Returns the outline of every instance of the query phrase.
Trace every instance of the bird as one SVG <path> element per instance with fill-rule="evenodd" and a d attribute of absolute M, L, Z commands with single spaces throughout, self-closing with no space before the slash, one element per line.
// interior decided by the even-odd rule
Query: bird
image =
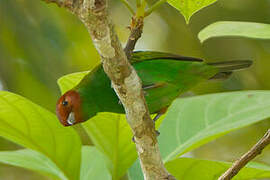
<path fill-rule="evenodd" d="M 182 94 L 202 82 L 214 79 L 221 79 L 221 80 L 229 78 L 233 71 L 250 67 L 252 64 L 252 60 L 239 60 L 209 63 L 204 62 L 201 58 L 188 57 L 164 52 L 148 51 L 134 51 L 130 59 L 130 62 L 141 79 L 143 89 L 150 114 L 157 114 L 154 120 L 158 119 L 163 114 L 164 114 L 174 99 L 178 98 Z M 104 71 L 101 64 L 100 64 L 91 71 L 80 81 L 78 85 L 65 93 L 58 99 L 56 106 L 56 114 L 62 125 L 69 126 L 84 122 L 101 112 L 125 113 L 124 108 L 111 86 L 111 82 Z"/>

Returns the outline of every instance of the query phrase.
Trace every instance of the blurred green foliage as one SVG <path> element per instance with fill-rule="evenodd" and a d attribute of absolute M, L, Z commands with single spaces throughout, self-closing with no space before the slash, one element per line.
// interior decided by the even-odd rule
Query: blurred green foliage
<path fill-rule="evenodd" d="M 59 94 L 56 84 L 56 79 L 63 75 L 70 72 L 90 69 L 98 63 L 98 59 L 97 54 L 83 25 L 73 16 L 64 10 L 59 8 L 54 5 L 48 5 L 41 1 L 15 1 L 1 0 L 0 9 L 1 15 L 0 28 L 0 69 L 1 79 L 5 89 L 15 92 L 24 96 L 35 102 L 44 106 L 54 112 L 55 100 Z"/>
<path fill-rule="evenodd" d="M 84 26 L 70 13 L 54 5 L 35 0 L 0 0 L 0 88 L 19 94 L 54 112 L 56 100 L 60 93 L 57 86 L 56 81 L 62 75 L 78 71 L 89 70 L 100 62 L 98 55 Z M 145 27 L 143 35 L 136 48 L 140 50 L 150 49 L 171 52 L 184 55 L 204 58 L 209 62 L 237 59 L 254 59 L 254 66 L 248 70 L 241 71 L 225 82 L 214 82 L 200 85 L 196 90 L 195 94 L 246 89 L 270 89 L 270 40 L 258 40 L 236 37 L 211 39 L 201 44 L 197 37 L 198 32 L 208 25 L 216 21 L 248 21 L 266 23 L 270 24 L 270 1 L 242 0 L 220 0 L 196 13 L 190 20 L 187 26 L 184 18 L 178 11 L 169 5 L 165 4 L 152 15 L 145 20 Z M 202 158 L 232 160 L 237 158 L 251 146 L 264 132 L 270 125 L 269 120 L 248 128 L 232 133 L 202 147 L 193 152 L 194 156 Z M 127 9 L 118 1 L 110 1 L 110 12 L 120 39 L 124 44 L 129 32 L 127 28 L 131 17 Z M 23 173 L 25 179 L 37 179 L 37 175 L 23 170 L 16 170 L 18 176 L 8 174 L 15 171 L 13 167 L 0 166 L 0 179 L 11 179 L 15 177 L 22 179 L 21 174 Z M 0 150 L 19 148 L 15 145 L 0 139 Z M 270 163 L 269 153 L 265 153 L 258 159 L 266 163 Z M 150 5 L 153 1 L 149 0 Z"/>

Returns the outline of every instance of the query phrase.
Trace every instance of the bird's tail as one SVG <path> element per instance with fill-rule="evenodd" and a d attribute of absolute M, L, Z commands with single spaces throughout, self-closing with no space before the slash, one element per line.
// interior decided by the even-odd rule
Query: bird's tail
<path fill-rule="evenodd" d="M 244 69 L 249 67 L 251 66 L 253 62 L 250 60 L 237 60 L 233 61 L 220 62 L 212 63 L 208 63 L 208 65 L 214 66 L 218 68 L 219 68 L 219 72 L 211 78 L 209 79 L 226 79 L 231 75 L 233 71 L 238 70 Z"/>

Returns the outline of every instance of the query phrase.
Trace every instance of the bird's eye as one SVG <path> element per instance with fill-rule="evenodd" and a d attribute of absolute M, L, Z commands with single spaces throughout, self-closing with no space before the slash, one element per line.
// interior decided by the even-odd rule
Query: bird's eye
<path fill-rule="evenodd" d="M 62 105 L 67 106 L 68 105 L 68 101 L 64 100 L 62 103 Z"/>

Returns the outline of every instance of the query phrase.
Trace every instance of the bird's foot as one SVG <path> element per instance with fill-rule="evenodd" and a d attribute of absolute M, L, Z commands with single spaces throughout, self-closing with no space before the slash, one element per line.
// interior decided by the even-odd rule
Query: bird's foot
<path fill-rule="evenodd" d="M 168 106 L 161 109 L 157 112 L 155 113 L 157 113 L 155 117 L 154 116 L 153 121 L 156 122 L 161 116 L 167 112 L 168 107 Z"/>

